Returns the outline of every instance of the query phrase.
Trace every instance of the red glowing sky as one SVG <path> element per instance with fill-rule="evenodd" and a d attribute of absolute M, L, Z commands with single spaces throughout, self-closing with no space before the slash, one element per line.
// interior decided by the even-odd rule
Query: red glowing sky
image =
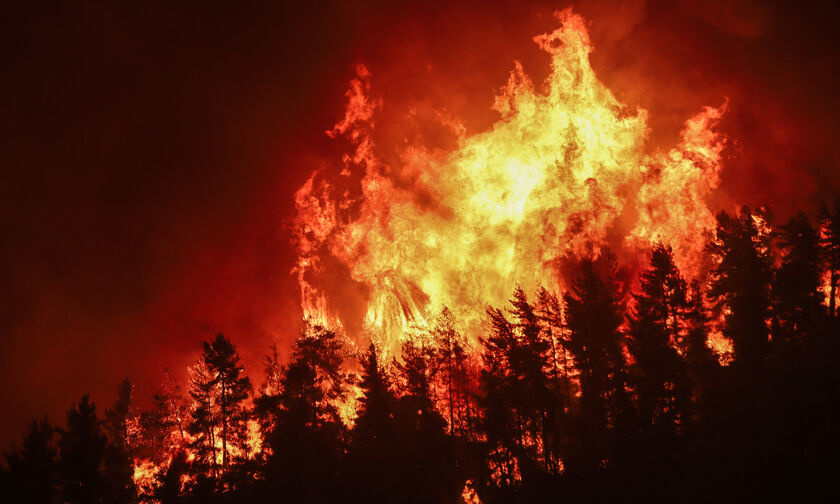
<path fill-rule="evenodd" d="M 454 2 L 398 7 L 382 2 L 320 2 L 318 7 L 286 7 L 270 2 L 231 13 L 229 7 L 111 6 L 101 1 L 54 9 L 27 5 L 0 17 L 0 78 L 5 104 L 0 119 L 0 184 L 4 239 L 0 243 L 0 387 L 0 444 L 19 434 L 27 420 L 45 413 L 58 422 L 71 402 L 87 391 L 103 407 L 112 400 L 117 382 L 127 376 L 137 383 L 140 399 L 150 395 L 165 366 L 179 374 L 198 351 L 200 342 L 221 331 L 233 337 L 252 373 L 260 381 L 259 359 L 273 340 L 285 347 L 294 338 L 300 315 L 287 225 L 293 206 L 292 195 L 313 168 L 338 159 L 338 151 L 323 132 L 342 116 L 345 89 L 358 61 L 366 64 L 385 103 L 413 103 L 444 109 L 478 132 L 497 119 L 489 104 L 517 59 L 537 81 L 547 73 L 547 59 L 530 38 L 555 26 L 551 13 L 566 2 Z M 622 102 L 650 110 L 651 145 L 672 143 L 683 121 L 705 105 L 731 104 L 722 128 L 734 140 L 717 205 L 770 203 L 779 217 L 837 193 L 838 79 L 836 12 L 795 2 L 770 6 L 758 1 L 652 2 L 630 1 L 574 3 L 575 9 L 592 22 L 593 67 Z"/>

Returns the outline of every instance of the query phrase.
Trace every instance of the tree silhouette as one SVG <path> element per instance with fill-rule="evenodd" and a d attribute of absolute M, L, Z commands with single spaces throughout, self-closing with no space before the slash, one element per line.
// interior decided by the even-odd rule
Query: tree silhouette
<path fill-rule="evenodd" d="M 250 380 L 245 374 L 235 347 L 230 340 L 219 334 L 213 341 L 204 343 L 203 359 L 212 378 L 208 383 L 214 393 L 211 399 L 218 408 L 219 437 L 221 442 L 221 465 L 223 473 L 227 471 L 233 457 L 248 457 L 247 436 L 247 418 L 244 403 L 251 390 Z M 231 454 L 234 449 L 237 455 Z"/>
<path fill-rule="evenodd" d="M 516 352 L 517 343 L 513 327 L 501 310 L 488 306 L 487 313 L 492 329 L 488 338 L 482 341 L 483 349 L 482 358 L 484 365 L 481 370 L 479 389 L 479 403 L 482 413 L 480 425 L 486 447 L 481 457 L 487 459 L 489 473 L 480 478 L 484 484 L 508 492 L 515 488 L 521 480 L 519 460 L 523 455 L 521 419 L 514 408 L 514 382 L 516 378 L 513 373 L 510 355 Z"/>
<path fill-rule="evenodd" d="M 183 403 L 180 387 L 167 370 L 165 371 L 161 385 L 152 397 L 152 407 L 140 414 L 140 424 L 142 435 L 141 453 L 157 466 L 174 454 L 177 449 L 185 443 L 184 428 L 184 419 L 187 413 Z"/>
<path fill-rule="evenodd" d="M 512 371 L 517 375 L 517 389 L 514 393 L 520 413 L 526 420 L 526 437 L 539 441 L 537 450 L 541 452 L 535 459 L 539 459 L 545 472 L 554 473 L 559 470 L 558 463 L 557 443 L 553 442 L 558 436 L 556 430 L 562 423 L 564 399 L 561 385 L 556 372 L 554 348 L 549 333 L 543 330 L 541 320 L 522 289 L 516 288 L 511 302 L 512 312 L 516 320 L 517 344 L 511 356 Z"/>
<path fill-rule="evenodd" d="M 535 312 L 540 319 L 546 333 L 547 338 L 551 345 L 551 359 L 552 373 L 555 381 L 562 379 L 566 402 L 571 410 L 571 400 L 573 396 L 572 371 L 572 366 L 567 349 L 568 343 L 568 332 L 564 316 L 564 310 L 557 296 L 540 287 L 538 291 L 538 300 L 535 306 Z"/>
<path fill-rule="evenodd" d="M 445 405 L 443 411 L 446 413 L 450 435 L 457 433 L 463 437 L 471 427 L 472 419 L 469 391 L 470 373 L 465 339 L 455 328 L 455 318 L 449 309 L 444 307 L 437 318 L 432 334 L 435 343 L 432 351 L 433 367 L 436 371 L 436 376 L 443 384 Z"/>
<path fill-rule="evenodd" d="M 401 378 L 403 394 L 395 401 L 394 414 L 395 444 L 390 447 L 391 459 L 397 464 L 390 470 L 397 473 L 394 484 L 407 502 L 457 502 L 464 478 L 457 464 L 456 440 L 446 433 L 446 422 L 434 406 L 431 389 L 434 376 L 433 364 L 434 356 L 430 349 L 409 338 L 402 345 L 402 361 L 395 365 Z"/>
<path fill-rule="evenodd" d="M 126 503 L 133 502 L 136 498 L 136 492 L 133 479 L 133 457 L 138 436 L 136 421 L 132 406 L 132 395 L 133 387 L 130 380 L 126 379 L 118 386 L 118 398 L 110 409 L 106 410 L 104 424 L 108 439 L 108 444 L 105 452 L 104 465 L 104 476 L 108 484 L 108 492 L 107 501 L 114 503 Z"/>
<path fill-rule="evenodd" d="M 689 426 L 695 426 L 708 416 L 709 407 L 707 393 L 708 388 L 717 381 L 720 364 L 712 349 L 708 346 L 709 324 L 709 318 L 701 285 L 698 281 L 693 281 L 689 286 L 688 291 L 686 317 L 686 333 L 681 342 L 681 346 L 686 367 L 687 378 L 689 382 L 691 402 L 686 416 L 690 422 Z"/>
<path fill-rule="evenodd" d="M 399 467 L 398 440 L 395 419 L 396 398 L 391 390 L 390 381 L 379 363 L 378 351 L 371 341 L 362 359 L 361 396 L 358 401 L 358 413 L 352 433 L 348 462 L 352 474 L 350 481 L 354 489 L 353 493 L 370 502 L 385 502 L 396 496 L 401 496 L 399 476 L 405 476 L 392 470 Z"/>
<path fill-rule="evenodd" d="M 20 449 L 11 447 L 0 470 L 0 502 L 76 503 L 333 502 L 339 501 L 427 503 L 585 501 L 690 500 L 708 488 L 730 500 L 811 500 L 832 489 L 840 431 L 840 417 L 833 408 L 840 382 L 835 363 L 838 344 L 832 289 L 836 292 L 837 208 L 821 210 L 818 230 L 803 213 L 774 229 L 762 212 L 719 213 L 716 230 L 690 284 L 681 277 L 668 244 L 653 245 L 649 266 L 630 279 L 611 253 L 563 260 L 562 297 L 538 288 L 534 302 L 518 287 L 505 307 L 486 307 L 486 330 L 477 354 L 466 336 L 458 332 L 453 314 L 445 307 L 430 328 L 420 322 L 404 338 L 400 356 L 378 351 L 374 342 L 360 355 L 342 333 L 306 322 L 284 366 L 274 345 L 265 361 L 265 383 L 249 404 L 250 384 L 233 343 L 221 335 L 202 345 L 203 355 L 189 370 L 189 397 L 186 405 L 176 382 L 167 372 L 148 409 L 138 415 L 128 380 L 119 385 L 117 399 L 100 420 L 88 395 L 72 406 L 56 440 L 47 420 L 30 424 Z M 245 442 L 245 428 L 259 426 L 264 444 L 254 458 Z M 734 360 L 714 352 L 720 328 L 734 347 Z M 635 285 L 632 297 L 623 295 L 628 285 Z"/>
<path fill-rule="evenodd" d="M 334 502 L 343 490 L 339 484 L 345 446 L 345 430 L 338 407 L 347 398 L 347 381 L 344 369 L 344 348 L 337 334 L 320 326 L 307 324 L 302 334 L 296 341 L 289 364 L 282 369 L 280 383 L 281 393 L 273 429 L 267 435 L 270 452 L 265 469 L 268 494 L 280 492 L 291 502 Z M 263 418 L 259 423 L 267 423 Z"/>
<path fill-rule="evenodd" d="M 776 273 L 773 291 L 774 295 L 774 318 L 776 329 L 773 335 L 773 341 L 779 349 L 778 358 L 788 360 L 796 357 L 790 354 L 792 340 L 797 337 L 812 338 L 819 322 L 819 314 L 824 313 L 821 303 L 823 294 L 819 291 L 821 282 L 819 237 L 818 232 L 811 224 L 807 216 L 801 211 L 780 228 L 780 247 L 782 251 L 781 264 Z"/>
<path fill-rule="evenodd" d="M 100 422 L 96 414 L 96 409 L 88 395 L 83 395 L 78 406 L 74 404 L 68 412 L 66 428 L 59 430 L 59 464 L 61 475 L 63 496 L 66 502 L 73 504 L 90 504 L 104 501 L 107 496 L 107 483 L 103 470 L 107 446 L 107 439 L 101 428 Z"/>
<path fill-rule="evenodd" d="M 715 239 L 707 246 L 715 265 L 711 272 L 711 285 L 709 296 L 718 311 L 724 314 L 724 334 L 733 341 L 735 355 L 735 364 L 749 376 L 757 376 L 767 355 L 769 344 L 767 321 L 770 307 L 770 287 L 772 274 L 770 254 L 770 234 L 764 228 L 764 217 L 744 207 L 738 215 L 731 216 L 725 212 L 718 213 Z"/>
<path fill-rule="evenodd" d="M 161 504 L 176 504 L 182 501 L 181 497 L 182 489 L 182 478 L 187 475 L 189 468 L 186 453 L 181 450 L 173 455 L 172 461 L 165 470 L 158 475 L 158 485 L 155 489 L 154 496 Z"/>
<path fill-rule="evenodd" d="M 359 407 L 354 430 L 354 446 L 363 446 L 367 449 L 374 450 L 384 448 L 383 441 L 390 441 L 388 432 L 392 430 L 393 411 L 395 398 L 390 389 L 390 382 L 379 364 L 377 348 L 371 342 L 362 360 L 362 376 L 360 386 L 363 394 L 359 399 Z"/>
<path fill-rule="evenodd" d="M 264 366 L 266 381 L 262 387 L 260 395 L 254 398 L 254 407 L 253 414 L 260 426 L 260 431 L 263 437 L 260 456 L 264 456 L 268 443 L 267 435 L 275 429 L 279 412 L 282 393 L 282 372 L 277 345 L 272 343 L 269 354 L 265 357 Z"/>
<path fill-rule="evenodd" d="M 686 284 L 673 261 L 672 251 L 669 246 L 658 244 L 651 251 L 650 268 L 640 274 L 640 292 L 633 296 L 635 305 L 629 317 L 629 335 L 628 348 L 634 362 L 632 367 L 634 387 L 638 396 L 639 423 L 643 432 L 675 433 L 689 395 L 682 359 L 676 349 L 686 329 L 685 313 L 687 309 Z"/>
<path fill-rule="evenodd" d="M 193 437 L 189 444 L 195 456 L 195 465 L 205 472 L 210 472 L 214 480 L 218 475 L 217 469 L 216 442 L 216 432 L 218 424 L 218 416 L 214 413 L 213 402 L 213 377 L 204 360 L 198 360 L 189 370 L 190 387 L 189 392 L 192 403 L 187 431 Z M 208 474 L 201 474 L 201 479 Z"/>
<path fill-rule="evenodd" d="M 21 449 L 14 448 L 4 455 L 9 469 L 3 472 L 2 485 L 0 492 L 0 497 L 4 496 L 5 502 L 24 502 L 36 504 L 51 504 L 57 502 L 58 481 L 57 452 L 54 439 L 54 429 L 45 417 L 42 421 L 33 421 L 26 432 Z"/>
<path fill-rule="evenodd" d="M 828 278 L 828 315 L 834 321 L 838 320 L 837 307 L 838 289 L 840 289 L 840 198 L 830 207 L 823 202 L 820 207 L 818 216 L 821 230 L 821 243 L 823 251 L 823 258 Z"/>
<path fill-rule="evenodd" d="M 580 411 L 576 419 L 577 444 L 569 458 L 569 469 L 590 471 L 600 466 L 608 465 L 616 455 L 616 440 L 618 433 L 627 428 L 630 405 L 626 389 L 627 381 L 626 365 L 623 353 L 623 341 L 620 329 L 623 313 L 619 288 L 616 282 L 616 271 L 615 260 L 609 255 L 603 255 L 598 260 L 586 259 L 580 260 L 577 265 L 577 274 L 572 280 L 570 290 L 564 295 L 570 336 L 566 345 L 573 358 L 578 370 L 581 390 Z"/>

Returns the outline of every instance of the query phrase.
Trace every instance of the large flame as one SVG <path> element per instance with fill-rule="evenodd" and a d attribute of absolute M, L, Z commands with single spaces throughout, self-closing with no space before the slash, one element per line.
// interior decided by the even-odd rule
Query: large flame
<path fill-rule="evenodd" d="M 330 276 L 345 275 L 362 288 L 363 321 L 386 339 L 384 347 L 392 347 L 412 324 L 421 324 L 447 305 L 471 334 L 479 326 L 485 304 L 502 305 L 517 284 L 530 293 L 540 285 L 559 290 L 558 258 L 570 253 L 597 254 L 606 244 L 616 250 L 634 253 L 661 239 L 672 243 L 678 265 L 689 276 L 695 271 L 704 242 L 704 232 L 715 225 L 705 199 L 718 186 L 721 154 L 726 139 L 714 129 L 726 106 L 705 109 L 685 123 L 679 143 L 669 151 L 646 152 L 647 114 L 643 109 L 629 110 L 597 78 L 588 60 L 592 49 L 584 19 L 568 10 L 557 13 L 561 27 L 533 39 L 551 57 L 551 72 L 543 85 L 535 86 L 518 62 L 492 106 L 501 117 L 489 130 L 468 136 L 461 124 L 440 114 L 439 121 L 457 137 L 457 148 L 447 152 L 410 141 L 399 149 L 398 161 L 384 162 L 373 139 L 381 100 L 371 97 L 371 73 L 362 65 L 348 92 L 349 101 L 345 117 L 327 134 L 352 144 L 339 178 L 330 180 L 317 171 L 297 192 L 295 229 L 299 258 L 297 269 L 305 315 L 327 325 L 347 325 L 339 307 L 346 301 L 330 290 Z M 337 188 L 361 170 L 358 195 Z"/>

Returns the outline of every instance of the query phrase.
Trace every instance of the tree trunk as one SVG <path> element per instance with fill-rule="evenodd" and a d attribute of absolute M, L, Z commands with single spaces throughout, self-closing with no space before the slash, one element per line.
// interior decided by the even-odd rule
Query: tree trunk
<path fill-rule="evenodd" d="M 454 429 L 454 416 L 453 411 L 454 407 L 453 396 L 452 373 L 452 350 L 451 333 L 447 335 L 447 383 L 448 389 L 449 411 L 449 424 L 450 428 L 449 431 L 450 437 L 453 433 Z"/>
<path fill-rule="evenodd" d="M 223 472 L 226 472 L 228 463 L 227 454 L 227 410 L 226 389 L 224 381 L 221 381 L 222 389 L 221 405 L 222 433 L 222 464 Z"/>

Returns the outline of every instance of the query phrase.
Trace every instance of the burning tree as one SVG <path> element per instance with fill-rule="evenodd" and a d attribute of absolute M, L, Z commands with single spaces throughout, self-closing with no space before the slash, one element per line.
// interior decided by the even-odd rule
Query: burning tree
<path fill-rule="evenodd" d="M 129 381 L 118 387 L 118 399 L 101 420 L 87 394 L 71 408 L 56 442 L 48 421 L 31 425 L 22 450 L 12 449 L 0 477 L 4 498 L 54 501 L 59 490 L 66 502 L 133 502 L 137 497 L 158 502 L 324 502 L 349 501 L 469 502 L 600 501 L 659 499 L 680 501 L 700 487 L 720 489 L 733 479 L 752 492 L 778 498 L 777 489 L 800 491 L 832 482 L 834 465 L 819 463 L 819 455 L 835 456 L 840 421 L 832 408 L 839 384 L 835 367 L 840 269 L 840 203 L 820 209 L 817 228 L 801 213 L 776 229 L 766 211 L 712 212 L 710 195 L 718 186 L 726 139 L 716 128 L 727 107 L 705 108 L 685 121 L 675 146 L 652 150 L 647 111 L 627 107 L 597 78 L 588 58 L 592 49 L 585 20 L 568 10 L 558 13 L 560 27 L 533 39 L 551 60 L 546 82 L 534 84 L 518 62 L 492 105 L 499 119 L 486 130 L 471 133 L 457 120 L 440 113 L 429 127 L 452 141 L 448 150 L 411 140 L 383 146 L 376 125 L 385 102 L 374 94 L 373 74 L 361 64 L 349 88 L 346 115 L 327 134 L 348 146 L 336 181 L 319 170 L 295 194 L 294 236 L 304 324 L 285 363 L 275 344 L 265 361 L 265 385 L 251 401 L 251 383 L 233 343 L 222 334 L 203 344 L 201 358 L 189 368 L 188 403 L 183 404 L 178 384 L 168 375 L 147 411 L 136 414 Z M 352 304 L 345 301 L 347 283 L 359 294 Z"/>
<path fill-rule="evenodd" d="M 191 370 L 191 383 L 190 394 L 193 400 L 192 420 L 187 430 L 196 438 L 191 445 L 196 451 L 198 460 L 209 466 L 214 477 L 222 476 L 229 470 L 232 460 L 241 459 L 248 455 L 247 437 L 247 417 L 244 402 L 248 397 L 251 389 L 250 380 L 245 374 L 235 347 L 227 338 L 220 334 L 211 342 L 205 343 L 202 358 Z"/>

